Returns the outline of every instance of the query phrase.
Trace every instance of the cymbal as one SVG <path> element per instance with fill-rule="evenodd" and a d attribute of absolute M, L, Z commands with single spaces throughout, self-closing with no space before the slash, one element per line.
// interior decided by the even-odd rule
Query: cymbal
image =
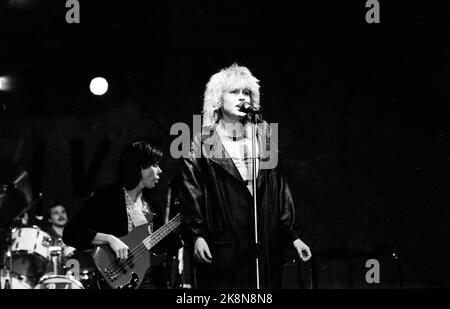
<path fill-rule="evenodd" d="M 20 215 L 28 211 L 33 203 L 33 195 L 31 181 L 28 172 L 19 168 L 13 161 L 6 159 L 0 159 L 0 229 L 9 227 L 10 224 Z"/>
<path fill-rule="evenodd" d="M 14 187 L 24 194 L 26 200 L 29 205 L 31 205 L 33 201 L 33 194 L 31 186 L 31 181 L 29 175 L 26 171 L 22 171 L 22 172 L 13 182 Z"/>

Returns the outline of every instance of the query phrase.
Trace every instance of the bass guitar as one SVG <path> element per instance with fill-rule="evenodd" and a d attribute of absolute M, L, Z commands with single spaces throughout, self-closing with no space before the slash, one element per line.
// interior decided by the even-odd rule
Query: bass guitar
<path fill-rule="evenodd" d="M 108 245 L 102 245 L 97 247 L 93 254 L 93 258 L 95 266 L 102 279 L 103 284 L 110 288 L 117 289 L 135 289 L 140 285 L 149 267 L 161 264 L 166 258 L 165 254 L 158 255 L 154 254 L 151 250 L 157 243 L 178 227 L 181 223 L 181 215 L 178 214 L 167 223 L 151 234 L 148 224 L 138 226 L 125 236 L 120 238 L 129 248 L 128 257 L 124 262 L 118 263 L 115 254 Z"/>

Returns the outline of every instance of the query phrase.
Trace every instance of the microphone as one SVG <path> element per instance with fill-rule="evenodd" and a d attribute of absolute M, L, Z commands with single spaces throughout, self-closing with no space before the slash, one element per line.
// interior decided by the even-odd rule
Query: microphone
<path fill-rule="evenodd" d="M 259 109 L 256 108 L 252 105 L 246 102 L 242 102 L 242 103 L 238 105 L 239 112 L 240 111 L 246 113 L 260 113 Z"/>

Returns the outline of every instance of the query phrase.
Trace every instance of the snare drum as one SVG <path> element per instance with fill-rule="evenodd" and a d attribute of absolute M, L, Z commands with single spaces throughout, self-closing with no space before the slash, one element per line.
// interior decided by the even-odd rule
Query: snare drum
<path fill-rule="evenodd" d="M 35 289 L 84 289 L 83 285 L 77 280 L 74 278 L 69 276 L 55 275 L 52 275 L 48 276 L 44 276 L 40 279 L 38 283 L 34 288 Z"/>
<path fill-rule="evenodd" d="M 11 249 L 12 257 L 12 272 L 20 275 L 32 277 L 40 277 L 45 273 L 49 259 L 49 248 L 51 241 L 50 235 L 35 226 L 29 227 L 14 228 L 11 233 L 12 245 Z"/>

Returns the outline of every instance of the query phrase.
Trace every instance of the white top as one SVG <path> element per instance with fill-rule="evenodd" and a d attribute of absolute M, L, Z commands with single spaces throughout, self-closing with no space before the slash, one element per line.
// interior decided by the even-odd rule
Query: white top
<path fill-rule="evenodd" d="M 149 208 L 146 202 L 142 198 L 142 194 L 136 199 L 135 203 L 128 193 L 124 188 L 125 195 L 125 199 L 127 211 L 128 223 L 128 231 L 130 231 L 134 228 L 149 223 L 145 215 L 149 212 Z"/>
<path fill-rule="evenodd" d="M 252 175 L 253 171 L 252 152 L 252 143 L 251 134 L 247 134 L 244 136 L 239 138 L 227 136 L 225 132 L 219 128 L 218 131 L 220 137 L 223 145 L 233 161 L 241 176 L 244 181 L 245 182 L 250 193 L 253 195 L 253 180 Z M 258 158 L 256 162 L 256 178 L 259 170 L 259 155 L 258 144 L 256 141 L 255 145 L 256 157 Z"/>

